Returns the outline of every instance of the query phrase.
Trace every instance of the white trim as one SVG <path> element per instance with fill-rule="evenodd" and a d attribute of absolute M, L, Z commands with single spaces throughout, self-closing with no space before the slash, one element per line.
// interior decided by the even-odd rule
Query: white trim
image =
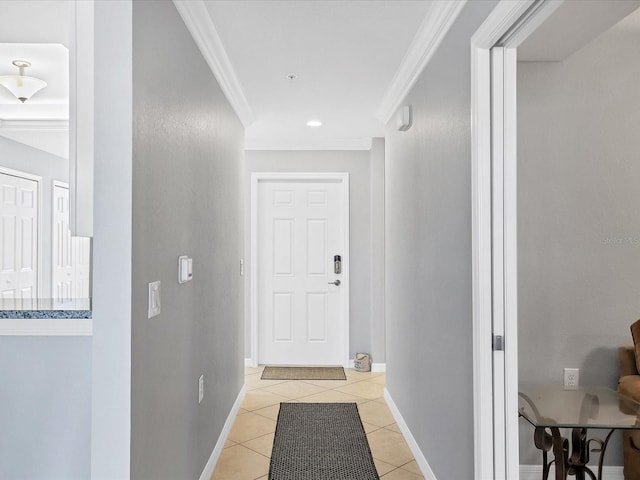
<path fill-rule="evenodd" d="M 414 458 L 426 480 L 437 480 L 435 475 L 432 470 L 405 421 L 386 387 L 384 389 L 384 398 L 390 410 L 414 457 Z"/>
<path fill-rule="evenodd" d="M 476 480 L 493 478 L 493 395 L 492 352 L 490 342 L 492 333 L 491 276 L 491 209 L 490 122 L 490 95 L 487 94 L 490 87 L 490 67 L 489 50 L 472 47 L 471 51 L 472 165 L 472 266 L 473 360 L 474 430 L 474 467 Z"/>
<path fill-rule="evenodd" d="M 252 358 L 245 358 L 244 361 L 244 366 L 247 367 L 255 367 L 258 365 L 254 365 L 254 362 Z"/>
<path fill-rule="evenodd" d="M 62 319 L 47 318 L 43 319 L 0 319 L 0 336 L 92 336 L 93 330 L 93 324 L 92 319 Z"/>
<path fill-rule="evenodd" d="M 381 373 L 386 372 L 386 363 L 372 363 L 371 370 L 374 373 Z"/>
<path fill-rule="evenodd" d="M 542 476 L 542 465 L 519 465 L 519 480 L 539 480 Z M 624 480 L 623 470 L 623 466 L 605 466 L 603 469 L 603 478 L 610 480 Z M 555 469 L 553 465 L 549 474 L 549 478 L 555 478 Z"/>
<path fill-rule="evenodd" d="M 532 0 L 502 0 L 482 24 L 471 39 L 471 100 L 472 154 L 472 243 L 473 325 L 474 449 L 475 480 L 494 478 L 493 397 L 492 387 L 493 383 L 491 338 L 492 334 L 492 239 L 491 235 L 492 217 L 491 192 L 491 87 L 490 50 L 507 31 L 515 25 L 536 1 Z M 517 325 L 506 324 L 506 370 L 507 381 L 506 408 L 512 408 L 514 377 L 517 383 Z M 526 19 L 522 29 L 510 38 L 509 47 L 515 47 L 536 27 L 563 2 L 556 0 L 546 0 L 538 4 L 538 8 Z M 509 289 L 505 303 L 509 318 L 514 319 L 513 289 Z M 509 438 L 516 427 L 511 416 L 505 413 Z M 508 452 L 507 464 L 517 449 L 507 449 L 508 445 L 499 445 L 495 447 Z M 507 263 L 511 265 L 510 257 L 516 252 L 509 245 Z M 512 459 L 507 467 L 511 472 L 515 467 Z M 506 274 L 512 280 L 514 270 Z M 507 226 L 508 233 L 513 231 Z"/>
<path fill-rule="evenodd" d="M 493 276 L 492 277 L 492 334 L 504 336 L 505 314 L 504 310 L 505 306 L 504 292 L 505 286 L 505 275 L 496 272 L 503 272 L 505 268 L 503 217 L 505 199 L 501 188 L 504 183 L 504 144 L 502 135 L 504 131 L 504 86 L 504 47 L 494 47 L 490 50 L 491 62 L 491 142 L 492 150 L 491 159 L 492 211 L 492 228 L 491 237 L 492 241 L 491 258 Z M 508 464 L 507 450 L 509 446 L 506 437 L 506 419 L 507 413 L 506 404 L 505 351 L 493 351 L 492 355 L 493 363 L 493 389 L 494 411 L 493 420 L 494 436 L 494 480 L 507 480 L 508 476 L 506 468 Z"/>
<path fill-rule="evenodd" d="M 22 119 L 20 120 L 0 120 L 0 130 L 25 131 L 69 131 L 69 120 L 52 120 L 30 119 Z"/>
<path fill-rule="evenodd" d="M 246 394 L 246 385 L 243 385 L 233 405 L 214 448 L 204 468 L 200 477 L 200 480 L 209 480 L 212 476 L 216 465 L 219 459 L 229 435 L 236 417 Z"/>
<path fill-rule="evenodd" d="M 371 150 L 372 138 L 313 139 L 315 140 L 275 139 L 257 139 L 245 138 L 245 150 L 253 150 L 264 151 L 281 150 L 285 151 L 292 150 L 312 151 L 337 150 Z"/>
<path fill-rule="evenodd" d="M 254 115 L 246 97 L 242 86 L 225 50 L 205 3 L 201 0 L 172 0 L 205 60 L 219 84 L 227 99 L 238 116 L 245 128 L 252 124 L 254 120 Z"/>
<path fill-rule="evenodd" d="M 504 316 L 504 338 L 509 340 L 505 343 L 504 362 L 505 394 L 505 434 L 507 469 L 507 478 L 518 477 L 519 457 L 518 397 L 518 307 L 517 290 L 518 286 L 517 227 L 517 100 L 516 96 L 517 78 L 517 64 L 516 49 L 504 47 L 503 82 L 504 132 L 502 136 L 503 146 L 503 176 L 504 196 L 503 213 L 504 225 L 502 231 L 504 239 L 502 245 L 503 262 Z"/>
<path fill-rule="evenodd" d="M 371 366 L 371 372 L 374 373 L 382 373 L 386 372 L 386 363 L 372 363 Z M 348 367 L 346 368 L 353 369 L 354 369 L 354 359 L 350 359 L 348 363 Z"/>
<path fill-rule="evenodd" d="M 38 230 L 37 247 L 37 253 L 38 257 L 37 261 L 36 282 L 36 299 L 41 298 L 43 294 L 43 255 L 43 207 L 44 203 L 43 194 L 43 177 L 38 175 L 33 174 L 0 166 L 0 173 L 1 173 L 17 177 L 36 182 L 38 190 L 38 211 L 37 226 Z"/>
<path fill-rule="evenodd" d="M 492 233 L 491 174 L 491 76 L 490 49 L 531 5 L 533 0 L 501 1 L 471 38 L 471 100 L 472 154 L 472 259 L 473 309 L 473 359 L 474 431 L 474 468 L 476 480 L 494 478 L 493 359 L 491 340 L 493 332 L 492 320 Z M 497 445 L 494 449 L 506 451 L 506 445 Z"/>
<path fill-rule="evenodd" d="M 493 393 L 493 354 L 490 340 L 492 335 L 492 252 L 491 223 L 492 214 L 491 195 L 491 89 L 490 49 L 510 27 L 532 4 L 534 0 L 521 0 L 510 2 L 502 1 L 486 19 L 471 39 L 472 179 L 472 249 L 473 323 L 474 457 L 475 480 L 494 478 Z M 495 447 L 504 451 L 505 445 Z"/>
<path fill-rule="evenodd" d="M 471 39 L 472 53 L 476 49 L 489 49 L 495 45 L 500 39 L 537 0 L 502 0 L 494 9 L 474 34 Z"/>
<path fill-rule="evenodd" d="M 73 236 L 93 237 L 94 183 L 95 105 L 95 0 L 80 1 L 71 2 L 73 31 L 70 37 L 69 112 L 69 223 L 70 231 Z"/>
<path fill-rule="evenodd" d="M 466 3 L 466 0 L 453 1 L 447 0 L 435 0 L 430 6 L 415 36 L 385 94 L 381 103 L 376 112 L 376 116 L 385 126 L 413 86 L 441 43 Z"/>
<path fill-rule="evenodd" d="M 350 300 L 350 277 L 349 273 L 350 257 L 350 182 L 349 173 L 313 172 L 298 173 L 294 172 L 252 172 L 251 176 L 250 195 L 250 239 L 251 243 L 250 252 L 250 263 L 252 267 L 249 271 L 251 290 L 250 306 L 251 330 L 251 366 L 257 366 L 259 357 L 258 336 L 258 277 L 257 273 L 258 243 L 257 233 L 258 217 L 258 188 L 259 182 L 264 181 L 292 180 L 297 181 L 319 181 L 323 180 L 336 181 L 343 185 L 344 235 L 344 244 L 349 254 L 344 255 L 342 276 L 344 288 L 344 329 L 343 333 L 344 349 L 343 366 L 349 369 L 350 362 L 349 353 L 350 349 L 349 334 L 350 318 L 349 314 Z"/>

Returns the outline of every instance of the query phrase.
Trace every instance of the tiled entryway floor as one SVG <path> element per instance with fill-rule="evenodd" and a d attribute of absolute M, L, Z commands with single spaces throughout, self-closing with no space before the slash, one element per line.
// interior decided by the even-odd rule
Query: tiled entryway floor
<path fill-rule="evenodd" d="M 318 381 L 294 381 L 260 380 L 263 367 L 245 369 L 246 395 L 211 480 L 266 480 L 280 402 L 356 402 L 379 475 L 383 480 L 417 480 L 423 477 L 383 397 L 385 373 L 363 373 L 346 369 L 347 381 L 322 380 Z"/>

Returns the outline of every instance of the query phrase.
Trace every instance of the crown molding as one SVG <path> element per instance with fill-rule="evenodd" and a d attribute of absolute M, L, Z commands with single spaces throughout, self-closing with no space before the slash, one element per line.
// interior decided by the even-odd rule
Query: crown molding
<path fill-rule="evenodd" d="M 254 115 L 245 95 L 241 84 L 225 50 L 209 13 L 203 0 L 172 0 L 205 60 L 219 84 L 223 92 L 246 129 L 254 120 Z"/>
<path fill-rule="evenodd" d="M 381 103 L 376 112 L 376 116 L 385 126 L 411 89 L 439 46 L 464 6 L 468 0 L 451 1 L 447 0 L 437 0 L 432 3 L 397 71 Z"/>
<path fill-rule="evenodd" d="M 298 140 L 292 139 L 245 139 L 245 150 L 270 151 L 276 150 L 283 151 L 293 150 L 300 151 L 344 150 L 371 150 L 372 141 L 371 138 L 347 138 L 343 139 Z"/>

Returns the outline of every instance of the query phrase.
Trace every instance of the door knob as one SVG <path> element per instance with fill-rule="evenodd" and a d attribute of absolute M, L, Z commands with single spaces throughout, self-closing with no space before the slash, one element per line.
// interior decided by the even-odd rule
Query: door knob
<path fill-rule="evenodd" d="M 338 279 L 333 282 L 328 282 L 328 284 L 332 284 L 336 286 L 339 286 L 341 283 L 342 282 Z"/>

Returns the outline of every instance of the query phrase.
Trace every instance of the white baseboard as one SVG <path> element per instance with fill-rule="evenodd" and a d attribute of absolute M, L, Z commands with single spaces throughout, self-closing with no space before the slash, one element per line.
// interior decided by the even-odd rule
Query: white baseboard
<path fill-rule="evenodd" d="M 254 363 L 252 358 L 246 358 L 245 357 L 244 362 L 245 367 L 254 367 Z"/>
<path fill-rule="evenodd" d="M 386 363 L 372 363 L 371 368 L 371 372 L 377 373 L 380 372 L 386 372 Z M 350 359 L 346 368 L 354 369 L 354 359 Z"/>
<path fill-rule="evenodd" d="M 382 372 L 386 372 L 386 363 L 372 363 L 371 371 L 377 373 Z"/>
<path fill-rule="evenodd" d="M 520 471 L 519 480 L 540 480 L 542 476 L 542 465 L 520 465 Z M 610 480 L 624 480 L 623 471 L 623 467 L 619 466 L 613 466 L 609 467 L 605 466 L 603 469 L 603 478 Z M 549 476 L 550 479 L 554 478 L 555 470 L 552 466 Z M 593 470 L 597 475 L 597 466 Z"/>
<path fill-rule="evenodd" d="M 246 391 L 246 385 L 243 385 L 232 407 L 216 444 L 208 460 L 200 477 L 200 480 L 209 480 L 213 474 L 216 464 L 219 459 L 232 427 L 241 405 L 244 399 Z"/>
<path fill-rule="evenodd" d="M 408 445 L 422 473 L 426 480 L 437 480 L 431 468 L 423 454 L 411 432 L 386 387 L 384 388 L 384 397 L 390 410 Z"/>

